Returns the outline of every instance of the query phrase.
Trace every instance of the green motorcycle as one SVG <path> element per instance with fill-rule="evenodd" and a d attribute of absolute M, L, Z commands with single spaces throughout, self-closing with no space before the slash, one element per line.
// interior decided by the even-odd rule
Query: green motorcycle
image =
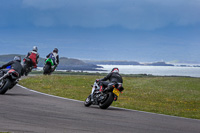
<path fill-rule="evenodd" d="M 48 58 L 45 62 L 45 64 L 43 68 L 43 74 L 46 75 L 50 75 L 56 68 L 56 66 L 51 58 Z"/>

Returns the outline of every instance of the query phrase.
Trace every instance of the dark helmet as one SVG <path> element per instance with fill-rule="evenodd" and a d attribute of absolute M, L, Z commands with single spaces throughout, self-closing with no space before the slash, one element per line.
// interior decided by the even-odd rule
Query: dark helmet
<path fill-rule="evenodd" d="M 37 46 L 33 46 L 33 51 L 37 52 L 38 50 Z"/>
<path fill-rule="evenodd" d="M 58 49 L 56 48 L 54 48 L 53 52 L 58 53 Z"/>
<path fill-rule="evenodd" d="M 118 72 L 119 74 L 119 70 L 116 66 L 115 68 L 113 68 L 111 72 Z"/>
<path fill-rule="evenodd" d="M 13 60 L 16 61 L 22 62 L 21 61 L 21 57 L 19 56 L 15 56 Z"/>

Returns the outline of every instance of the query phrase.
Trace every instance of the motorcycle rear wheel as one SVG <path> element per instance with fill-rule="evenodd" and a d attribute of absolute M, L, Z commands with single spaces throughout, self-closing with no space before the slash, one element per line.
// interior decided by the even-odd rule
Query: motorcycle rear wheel
<path fill-rule="evenodd" d="M 99 107 L 102 109 L 107 109 L 112 103 L 114 99 L 114 94 L 111 92 L 110 92 L 106 95 L 109 95 L 107 97 L 103 102 L 99 103 Z"/>
<path fill-rule="evenodd" d="M 6 93 L 9 88 L 11 84 L 11 81 L 9 79 L 5 79 L 7 80 L 5 81 L 0 89 L 0 93 L 1 95 Z"/>
<path fill-rule="evenodd" d="M 26 67 L 28 67 L 25 63 L 23 66 L 24 71 L 24 75 L 27 76 L 29 72 L 28 73 L 28 68 Z"/>
<path fill-rule="evenodd" d="M 51 68 L 51 66 L 47 64 L 44 66 L 44 72 L 43 73 L 44 75 L 49 74 L 50 74 Z"/>

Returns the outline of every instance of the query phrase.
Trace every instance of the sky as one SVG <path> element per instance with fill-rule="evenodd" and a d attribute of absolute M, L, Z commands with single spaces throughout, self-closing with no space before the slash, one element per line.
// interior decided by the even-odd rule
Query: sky
<path fill-rule="evenodd" d="M 200 11 L 200 0 L 126 0 L 43 0 L 0 0 L 0 55 L 5 54 L 25 54 L 32 49 L 33 46 L 38 46 L 40 57 L 44 57 L 55 48 L 58 48 L 60 57 L 95 60 L 121 60 L 145 62 L 162 61 L 187 61 L 200 63 Z"/>

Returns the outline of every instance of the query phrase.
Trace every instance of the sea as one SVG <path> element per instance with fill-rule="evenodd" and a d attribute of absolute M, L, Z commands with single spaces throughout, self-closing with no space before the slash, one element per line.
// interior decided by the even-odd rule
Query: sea
<path fill-rule="evenodd" d="M 118 67 L 121 74 L 143 74 L 159 76 L 183 76 L 196 77 L 200 77 L 200 67 L 192 67 L 174 66 L 149 66 L 125 65 L 97 65 L 104 67 L 98 70 L 104 70 L 102 71 L 96 71 L 96 72 L 103 73 L 109 73 L 112 69 L 114 67 Z M 95 73 L 95 71 L 89 71 L 94 73 Z"/>

